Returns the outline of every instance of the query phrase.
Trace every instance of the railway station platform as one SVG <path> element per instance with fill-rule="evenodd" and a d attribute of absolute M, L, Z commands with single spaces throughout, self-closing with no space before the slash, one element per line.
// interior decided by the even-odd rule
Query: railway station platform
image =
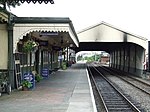
<path fill-rule="evenodd" d="M 56 72 L 50 75 L 50 77 L 46 79 L 44 79 L 40 82 L 36 84 L 36 88 L 30 91 L 16 91 L 11 93 L 13 94 L 9 95 L 4 95 L 0 97 L 0 112 L 51 112 L 97 112 L 91 86 L 89 82 L 89 78 L 87 74 L 86 67 L 87 66 L 83 63 L 77 64 L 75 64 L 71 67 L 66 70 L 59 70 Z"/>

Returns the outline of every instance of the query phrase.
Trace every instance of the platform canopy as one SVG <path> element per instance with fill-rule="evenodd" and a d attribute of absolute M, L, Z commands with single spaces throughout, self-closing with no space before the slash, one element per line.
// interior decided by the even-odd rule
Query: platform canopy
<path fill-rule="evenodd" d="M 41 42 L 48 42 L 48 46 L 52 48 L 53 47 L 57 48 L 61 47 L 65 48 L 66 47 L 78 47 L 79 41 L 73 25 L 71 20 L 69 18 L 63 17 L 14 17 L 13 20 L 14 25 L 13 30 L 14 44 L 14 53 L 16 49 L 16 47 L 18 42 L 23 40 L 28 35 L 30 35 L 31 38 L 40 43 Z"/>
<path fill-rule="evenodd" d="M 24 3 L 25 2 L 30 3 L 30 2 L 34 3 L 34 4 L 38 2 L 39 4 L 40 2 L 40 4 L 44 2 L 46 4 L 50 2 L 52 4 L 54 4 L 54 1 L 52 0 L 2 0 L 2 2 L 7 2 L 11 3 L 14 2 L 18 3 L 19 2 Z"/>

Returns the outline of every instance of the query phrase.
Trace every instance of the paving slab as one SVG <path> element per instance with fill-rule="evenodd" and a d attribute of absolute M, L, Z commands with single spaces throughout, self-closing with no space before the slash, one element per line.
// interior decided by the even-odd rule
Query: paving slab
<path fill-rule="evenodd" d="M 86 69 L 85 64 L 74 64 L 74 65 L 66 70 L 59 70 L 55 73 L 50 75 L 50 77 L 46 79 L 44 79 L 40 82 L 36 84 L 36 88 L 30 91 L 15 91 L 10 94 L 12 95 L 8 95 L 4 94 L 0 97 L 0 112 L 96 112 L 95 105 L 92 94 L 90 85 L 89 84 L 89 80 L 88 78 Z"/>

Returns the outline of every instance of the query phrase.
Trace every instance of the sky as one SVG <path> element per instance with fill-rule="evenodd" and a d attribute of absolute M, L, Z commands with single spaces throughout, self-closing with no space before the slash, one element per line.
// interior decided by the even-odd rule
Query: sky
<path fill-rule="evenodd" d="M 103 21 L 123 30 L 131 33 L 134 34 L 141 36 L 150 40 L 150 0 L 54 0 L 55 4 L 43 4 L 45 3 L 40 4 L 36 3 L 37 4 L 29 4 L 25 3 L 15 8 L 11 8 L 11 12 L 18 16 L 19 17 L 69 17 L 72 21 L 73 24 L 76 31 L 76 32 L 81 31 L 81 30 L 99 23 Z"/>

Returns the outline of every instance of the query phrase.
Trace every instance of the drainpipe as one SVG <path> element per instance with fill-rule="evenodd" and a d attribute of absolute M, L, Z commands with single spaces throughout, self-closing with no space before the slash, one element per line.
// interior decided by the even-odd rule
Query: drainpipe
<path fill-rule="evenodd" d="M 10 17 L 12 16 L 9 12 L 8 25 L 8 30 L 7 28 L 8 32 L 8 71 L 9 81 L 11 85 L 11 88 L 14 89 L 15 87 L 15 81 L 14 78 L 15 80 L 14 75 L 14 62 L 13 47 L 13 25 L 11 21 L 12 18 Z"/>

